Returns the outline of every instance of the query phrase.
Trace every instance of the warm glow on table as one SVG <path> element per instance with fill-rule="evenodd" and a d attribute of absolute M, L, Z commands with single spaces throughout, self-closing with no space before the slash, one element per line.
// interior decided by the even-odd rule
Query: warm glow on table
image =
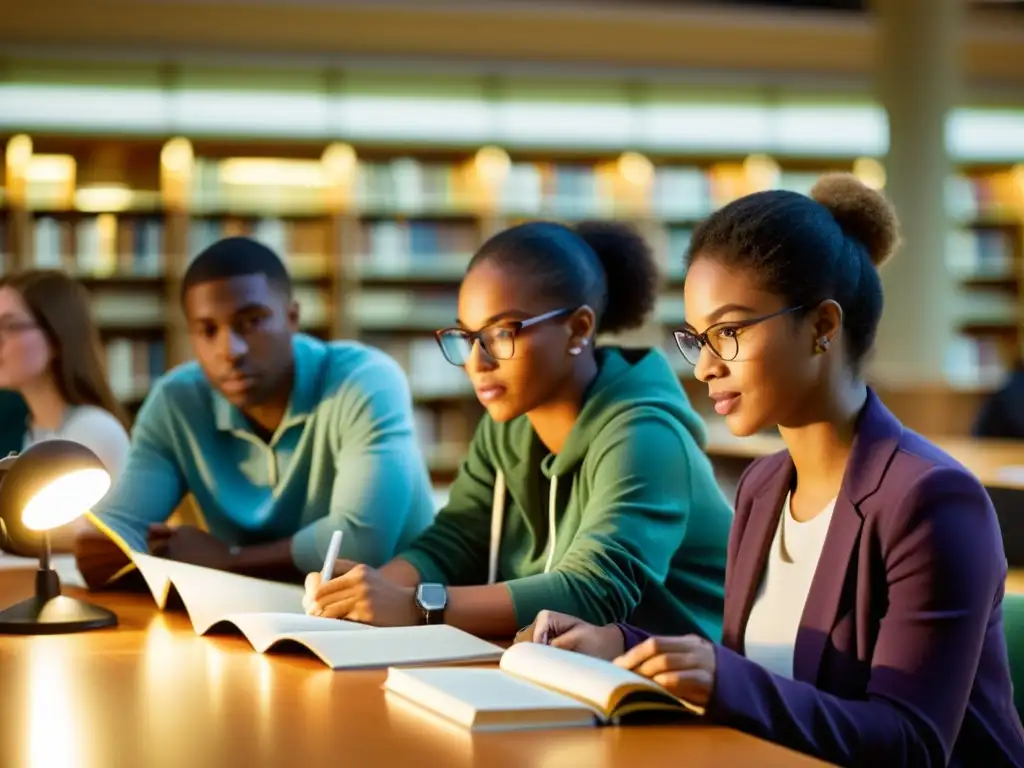
<path fill-rule="evenodd" d="M 441 728 L 421 715 L 387 701 L 381 688 L 385 671 L 332 672 L 311 658 L 291 655 L 260 656 L 241 637 L 196 638 L 184 614 L 156 612 L 150 596 L 95 594 L 88 598 L 119 613 L 119 629 L 49 637 L 0 637 L 0 678 L 3 688 L 3 720 L 0 729 L 0 765 L 26 768 L 136 766 L 312 766 L 471 766 L 583 766 L 599 768 L 618 766 L 756 766 L 760 768 L 813 766 L 821 763 L 729 729 L 706 726 L 584 729 L 472 735 L 454 728 Z M 0 569 L 0 604 L 9 604 L 31 593 L 33 571 Z"/>

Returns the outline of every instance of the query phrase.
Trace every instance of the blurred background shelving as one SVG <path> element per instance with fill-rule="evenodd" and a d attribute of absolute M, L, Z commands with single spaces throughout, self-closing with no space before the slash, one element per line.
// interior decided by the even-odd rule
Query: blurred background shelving
<path fill-rule="evenodd" d="M 233 70 L 192 68 L 177 74 L 173 92 L 159 84 L 118 90 L 116 74 L 70 74 L 52 64 L 22 71 L 24 101 L 0 98 L 16 112 L 0 116 L 0 140 L 6 145 L 0 219 L 5 270 L 30 266 L 61 267 L 81 277 L 92 295 L 116 392 L 134 411 L 156 376 L 190 356 L 179 306 L 180 278 L 190 257 L 220 237 L 246 233 L 280 252 L 295 280 L 303 330 L 323 338 L 357 338 L 385 349 L 407 370 L 413 391 L 419 434 L 438 484 L 452 477 L 481 412 L 462 371 L 443 362 L 431 332 L 454 321 L 458 284 L 471 255 L 487 237 L 512 223 L 531 219 L 621 219 L 635 224 L 654 246 L 663 272 L 662 298 L 648 326 L 618 341 L 665 348 L 697 407 L 708 410 L 703 390 L 675 351 L 669 331 L 683 321 L 681 260 L 694 225 L 722 204 L 756 189 L 783 188 L 806 192 L 825 170 L 851 170 L 873 186 L 885 186 L 885 114 L 869 101 L 803 94 L 790 100 L 748 91 L 717 98 L 672 89 L 591 82 L 568 101 L 555 95 L 566 91 L 534 82 L 457 77 L 348 74 L 334 92 L 311 72 L 284 82 Z M 965 108 L 956 117 L 952 139 L 956 170 L 946 189 L 951 229 L 946 269 L 957 305 L 945 376 L 927 387 L 891 388 L 882 395 L 912 428 L 965 434 L 980 402 L 1018 358 L 1024 342 L 1024 154 L 1024 111 Z M 99 86 L 121 95 L 87 126 L 73 120 Z M 993 123 L 1002 127 L 1003 144 L 991 141 Z M 177 117 L 170 121 L 160 103 L 169 99 Z M 936 401 L 943 401 L 942 424 L 934 424 Z M 51 99 L 48 113 L 37 99 Z"/>

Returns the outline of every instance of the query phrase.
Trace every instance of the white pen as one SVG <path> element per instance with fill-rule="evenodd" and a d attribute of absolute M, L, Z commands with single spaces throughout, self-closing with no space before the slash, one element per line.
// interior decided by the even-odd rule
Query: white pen
<path fill-rule="evenodd" d="M 333 575 L 334 568 L 339 554 L 343 536 L 343 531 L 337 529 L 332 535 L 321 574 L 321 583 L 328 581 Z"/>

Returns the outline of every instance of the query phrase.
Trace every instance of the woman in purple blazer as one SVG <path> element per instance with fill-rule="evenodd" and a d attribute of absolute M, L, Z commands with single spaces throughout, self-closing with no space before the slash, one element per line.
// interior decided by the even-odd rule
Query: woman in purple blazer
<path fill-rule="evenodd" d="M 1006 562 L 995 512 L 982 485 L 963 466 L 897 421 L 865 383 L 860 369 L 873 344 L 882 309 L 882 289 L 877 267 L 892 253 L 899 238 L 896 216 L 884 198 L 847 174 L 822 177 L 809 197 L 786 191 L 759 192 L 737 200 L 712 215 L 692 236 L 685 290 L 686 326 L 674 335 L 733 433 L 742 437 L 777 424 L 788 450 L 753 462 L 740 481 L 728 553 L 722 641 L 717 645 L 696 637 L 654 637 L 629 626 L 593 627 L 561 614 L 541 613 L 528 638 L 607 658 L 648 677 L 704 710 L 708 718 L 841 765 L 1024 765 L 1024 732 L 1013 705 L 1002 614 Z"/>

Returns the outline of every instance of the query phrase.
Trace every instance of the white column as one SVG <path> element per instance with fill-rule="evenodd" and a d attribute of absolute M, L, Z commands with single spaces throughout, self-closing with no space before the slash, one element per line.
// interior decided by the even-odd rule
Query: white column
<path fill-rule="evenodd" d="M 945 359 L 954 334 L 956 287 L 946 263 L 947 238 L 951 227 L 944 196 L 945 182 L 954 169 L 946 147 L 946 122 L 948 113 L 956 106 L 962 71 L 958 28 L 963 20 L 963 0 L 872 0 L 876 27 L 876 87 L 879 100 L 888 113 L 890 144 L 885 162 L 887 181 L 886 192 L 896 207 L 903 228 L 904 244 L 895 257 L 881 269 L 886 301 L 871 372 L 872 378 L 887 387 L 903 388 L 940 382 L 943 378 Z"/>

